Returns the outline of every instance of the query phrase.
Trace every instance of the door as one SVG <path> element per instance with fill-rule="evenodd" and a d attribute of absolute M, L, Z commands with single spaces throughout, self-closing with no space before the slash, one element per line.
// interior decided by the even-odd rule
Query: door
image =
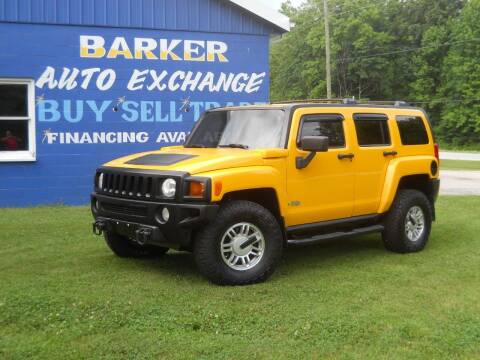
<path fill-rule="evenodd" d="M 357 141 L 357 148 L 355 152 L 355 198 L 353 214 L 355 216 L 377 213 L 379 206 L 388 164 L 395 155 L 391 140 L 388 121 L 388 117 L 384 114 L 354 114 L 353 117 Z"/>
<path fill-rule="evenodd" d="M 305 224 L 350 217 L 353 211 L 354 191 L 354 184 L 353 161 L 348 155 L 352 153 L 350 142 L 345 136 L 345 120 L 343 116 L 336 114 L 306 114 L 296 116 L 292 124 L 292 130 L 289 145 L 289 156 L 287 168 L 287 191 L 288 207 L 286 219 L 286 226 Z M 300 149 L 300 140 L 302 136 L 329 136 L 329 148 L 327 152 L 318 152 L 307 167 L 297 170 L 295 158 L 300 157 L 305 158 L 309 153 Z"/>

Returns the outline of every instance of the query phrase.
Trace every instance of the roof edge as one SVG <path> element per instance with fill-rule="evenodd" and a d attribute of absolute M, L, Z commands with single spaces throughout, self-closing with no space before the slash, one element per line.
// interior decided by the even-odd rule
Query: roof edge
<path fill-rule="evenodd" d="M 257 2 L 254 2 L 250 0 L 227 0 L 230 2 L 238 6 L 259 17 L 269 23 L 273 25 L 279 29 L 284 32 L 290 32 L 290 19 L 286 16 Z"/>

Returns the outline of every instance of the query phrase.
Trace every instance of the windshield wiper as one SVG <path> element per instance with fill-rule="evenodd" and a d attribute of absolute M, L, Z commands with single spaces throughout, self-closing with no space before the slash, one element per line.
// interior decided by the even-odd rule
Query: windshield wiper
<path fill-rule="evenodd" d="M 219 148 L 236 148 L 247 149 L 250 148 L 246 145 L 242 144 L 238 144 L 232 143 L 233 144 L 218 145 Z"/>
<path fill-rule="evenodd" d="M 189 144 L 183 147 L 190 148 L 206 148 L 206 146 L 205 145 L 197 144 Z"/>

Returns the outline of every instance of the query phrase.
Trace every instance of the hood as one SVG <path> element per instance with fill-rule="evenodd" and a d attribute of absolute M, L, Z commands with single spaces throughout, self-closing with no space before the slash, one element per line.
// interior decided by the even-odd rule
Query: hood
<path fill-rule="evenodd" d="M 120 158 L 106 163 L 105 166 L 148 170 L 171 171 L 181 171 L 190 173 L 192 175 L 205 172 L 238 167 L 264 165 L 266 159 L 286 157 L 289 151 L 283 149 L 269 149 L 249 150 L 229 148 L 185 148 L 182 146 L 176 146 L 172 147 L 168 147 L 155 151 L 140 153 Z"/>

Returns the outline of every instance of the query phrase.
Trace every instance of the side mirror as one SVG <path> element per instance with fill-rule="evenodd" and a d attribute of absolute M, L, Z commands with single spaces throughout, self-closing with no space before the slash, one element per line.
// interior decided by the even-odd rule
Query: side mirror
<path fill-rule="evenodd" d="M 314 157 L 317 152 L 327 152 L 329 147 L 329 138 L 325 136 L 306 136 L 301 138 L 300 146 L 302 150 L 311 152 L 304 158 L 300 156 L 296 158 L 296 169 L 302 169 L 307 167 Z"/>
<path fill-rule="evenodd" d="M 326 136 L 306 136 L 302 138 L 301 139 L 301 149 L 306 151 L 315 152 L 324 152 L 328 151 L 329 145 L 329 138 Z"/>

